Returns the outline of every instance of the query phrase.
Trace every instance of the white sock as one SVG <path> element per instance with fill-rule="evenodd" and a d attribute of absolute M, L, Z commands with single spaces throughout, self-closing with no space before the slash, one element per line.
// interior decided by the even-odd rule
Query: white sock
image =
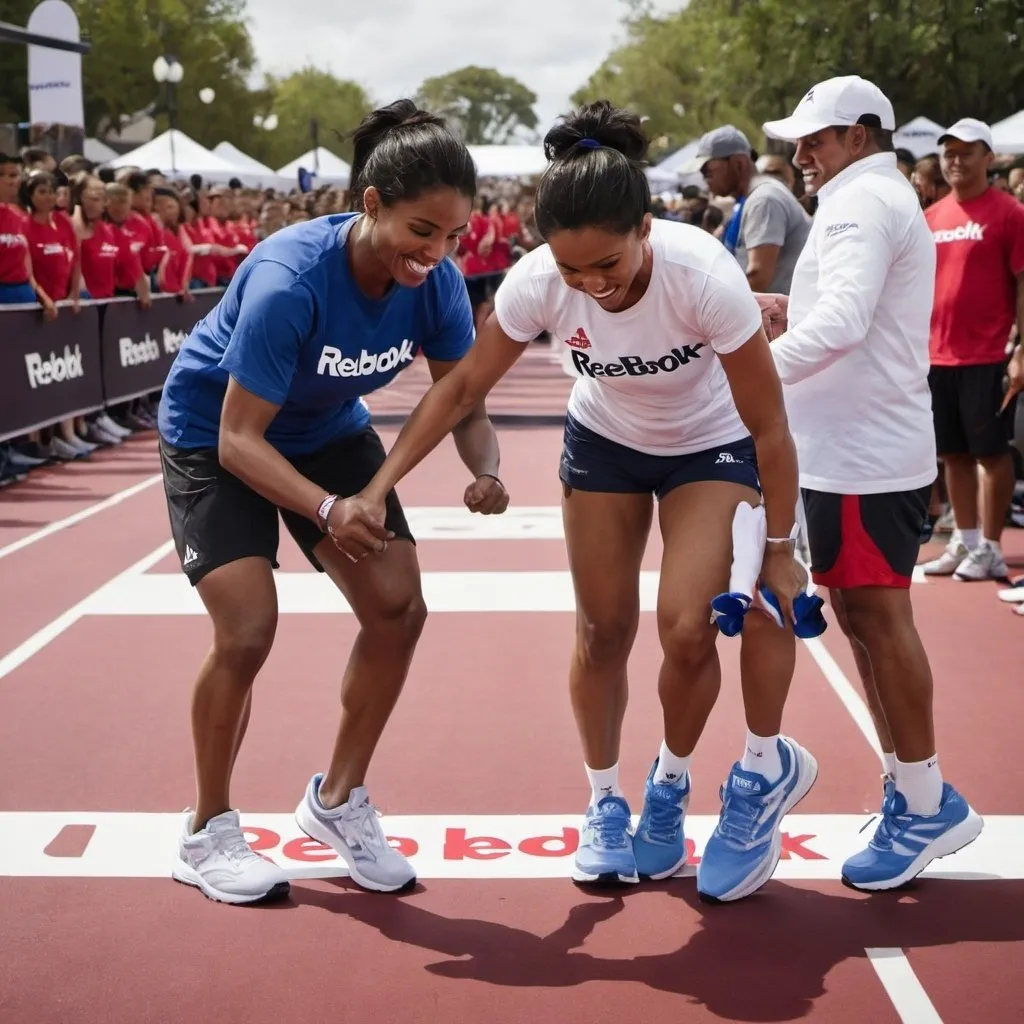
<path fill-rule="evenodd" d="M 768 737 L 760 737 L 748 730 L 745 749 L 741 762 L 742 770 L 763 776 L 771 784 L 777 782 L 782 776 L 782 766 L 778 748 L 779 735 Z"/>
<path fill-rule="evenodd" d="M 663 740 L 660 748 L 658 766 L 654 778 L 656 784 L 678 785 L 684 782 L 690 763 L 692 755 L 684 757 L 678 756 L 671 752 Z"/>
<path fill-rule="evenodd" d="M 894 778 L 895 778 L 897 762 L 895 753 L 883 751 L 882 756 L 884 769 L 885 773 Z"/>
<path fill-rule="evenodd" d="M 978 528 L 958 530 L 960 539 L 968 551 L 973 551 L 978 545 L 980 538 L 980 531 Z"/>
<path fill-rule="evenodd" d="M 599 800 L 609 796 L 623 797 L 623 794 L 619 786 L 619 768 L 617 763 L 611 767 L 604 769 L 595 769 L 585 766 L 592 789 L 592 806 L 596 806 Z"/>
<path fill-rule="evenodd" d="M 767 530 L 764 506 L 752 507 L 742 501 L 736 509 L 732 526 L 733 555 L 729 588 L 731 593 L 740 593 L 752 598 L 763 563 Z"/>
<path fill-rule="evenodd" d="M 896 760 L 896 789 L 904 796 L 909 813 L 926 816 L 932 816 L 938 812 L 941 802 L 943 783 L 937 754 L 923 761 L 908 763 Z"/>

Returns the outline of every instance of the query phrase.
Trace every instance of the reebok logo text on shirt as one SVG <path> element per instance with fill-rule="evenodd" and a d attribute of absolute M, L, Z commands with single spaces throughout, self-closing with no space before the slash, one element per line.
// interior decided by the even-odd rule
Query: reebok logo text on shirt
<path fill-rule="evenodd" d="M 414 359 L 413 342 L 404 338 L 400 346 L 393 346 L 379 353 L 371 353 L 363 349 L 358 358 L 345 357 L 341 349 L 331 346 L 324 346 L 320 355 L 317 368 L 317 374 L 343 378 L 358 377 L 387 372 L 402 364 L 410 362 Z"/>
<path fill-rule="evenodd" d="M 976 241 L 982 241 L 984 236 L 985 226 L 972 221 L 952 229 L 942 229 L 933 231 L 933 236 L 936 243 L 942 243 L 967 240 Z"/>
<path fill-rule="evenodd" d="M 624 356 L 617 360 L 605 363 L 594 361 L 584 352 L 577 350 L 572 351 L 572 361 L 578 373 L 594 378 L 599 377 L 641 376 L 660 373 L 668 373 L 688 364 L 690 360 L 700 358 L 699 349 L 704 348 L 704 342 L 693 345 L 683 345 L 671 349 L 669 353 L 655 360 L 648 360 L 638 356 Z"/>

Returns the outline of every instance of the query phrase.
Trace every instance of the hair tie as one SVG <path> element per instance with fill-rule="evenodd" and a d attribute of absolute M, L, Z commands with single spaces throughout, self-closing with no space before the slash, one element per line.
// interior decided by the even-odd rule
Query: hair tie
<path fill-rule="evenodd" d="M 587 137 L 586 137 L 578 141 L 577 145 L 583 148 L 595 150 L 601 148 L 601 144 L 597 140 Z"/>

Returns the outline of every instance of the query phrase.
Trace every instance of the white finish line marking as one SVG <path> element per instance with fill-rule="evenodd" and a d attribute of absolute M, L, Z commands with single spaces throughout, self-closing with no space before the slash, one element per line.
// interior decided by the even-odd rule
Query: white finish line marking
<path fill-rule="evenodd" d="M 870 962 L 902 1021 L 906 1024 L 943 1024 L 940 1017 L 902 949 L 896 948 L 867 948 L 866 952 Z"/>
<path fill-rule="evenodd" d="M 61 812 L 0 812 L 0 876 L 152 878 L 168 876 L 184 820 L 181 813 Z M 421 879 L 530 879 L 567 877 L 577 842 L 581 815 L 446 815 L 386 815 L 381 821 L 387 835 L 413 862 Z M 864 815 L 794 815 L 786 818 L 782 857 L 774 877 L 778 879 L 838 881 L 843 860 L 865 844 Z M 291 878 L 326 878 L 348 873 L 334 852 L 300 833 L 291 813 L 242 814 L 242 823 L 252 847 L 281 866 Z M 1024 859 L 1016 854 L 1024 840 L 1024 816 L 992 816 L 978 841 L 953 856 L 933 863 L 925 875 L 974 880 L 1024 878 Z M 682 874 L 692 874 L 698 857 L 718 820 L 714 815 L 687 816 L 691 861 Z M 69 854 L 45 853 L 52 843 L 58 850 L 65 827 L 70 835 L 88 837 Z"/>

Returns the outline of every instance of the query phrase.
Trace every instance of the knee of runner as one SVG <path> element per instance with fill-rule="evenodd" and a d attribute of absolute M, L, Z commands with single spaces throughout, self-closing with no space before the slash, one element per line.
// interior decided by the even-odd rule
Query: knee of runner
<path fill-rule="evenodd" d="M 427 618 L 428 610 L 419 587 L 390 594 L 378 601 L 371 614 L 362 625 L 365 631 L 387 633 L 387 642 L 394 644 L 416 644 L 423 629 Z"/>
<path fill-rule="evenodd" d="M 659 613 L 658 624 L 663 651 L 666 661 L 678 666 L 696 665 L 704 661 L 713 651 L 717 636 L 716 631 L 709 621 L 709 613 L 702 607 L 699 612 L 695 609 L 679 612 L 669 616 Z"/>
<path fill-rule="evenodd" d="M 637 616 L 631 612 L 624 611 L 618 614 L 596 620 L 587 619 L 581 616 L 577 634 L 577 649 L 579 654 L 587 664 L 604 666 L 625 663 L 629 655 L 637 628 Z"/>
<path fill-rule="evenodd" d="M 263 614 L 255 613 L 251 619 L 227 629 L 215 628 L 214 653 L 219 662 L 232 672 L 253 679 L 262 666 L 270 652 L 276 632 L 276 613 Z"/>

